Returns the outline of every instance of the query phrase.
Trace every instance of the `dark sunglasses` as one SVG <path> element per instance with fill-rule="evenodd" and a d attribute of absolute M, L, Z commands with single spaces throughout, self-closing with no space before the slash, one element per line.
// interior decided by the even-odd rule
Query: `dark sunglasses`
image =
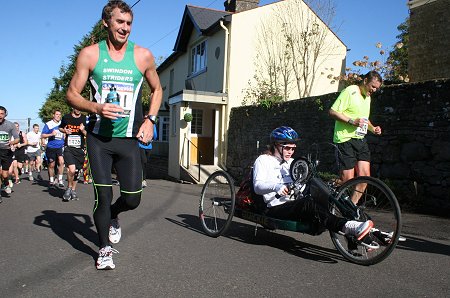
<path fill-rule="evenodd" d="M 282 148 L 287 151 L 294 151 L 296 148 L 296 146 L 281 145 Z"/>

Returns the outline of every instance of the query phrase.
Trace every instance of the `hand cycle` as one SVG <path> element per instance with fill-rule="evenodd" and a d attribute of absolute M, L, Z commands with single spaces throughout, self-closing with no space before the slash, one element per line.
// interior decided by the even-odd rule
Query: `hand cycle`
<path fill-rule="evenodd" d="M 396 246 L 400 237 L 401 225 L 401 211 L 395 195 L 385 183 L 375 177 L 356 177 L 339 186 L 332 183 L 325 183 L 317 169 L 319 160 L 308 153 L 307 157 L 298 157 L 291 163 L 290 172 L 294 182 L 289 186 L 293 195 L 297 195 L 305 183 L 309 185 L 311 199 L 324 206 L 337 216 L 352 220 L 364 221 L 371 219 L 375 224 L 368 236 L 360 241 L 342 234 L 329 231 L 333 244 L 341 255 L 346 259 L 354 263 L 362 265 L 372 265 L 380 262 L 389 256 Z M 269 230 L 284 230 L 315 235 L 321 234 L 325 229 L 309 222 L 293 221 L 268 217 L 256 207 L 255 200 L 237 202 L 234 181 L 226 171 L 217 171 L 209 176 L 202 189 L 199 205 L 199 216 L 204 233 L 212 237 L 217 237 L 225 233 L 231 224 L 233 216 L 255 223 Z M 351 203 L 351 198 L 359 198 L 357 205 Z"/>

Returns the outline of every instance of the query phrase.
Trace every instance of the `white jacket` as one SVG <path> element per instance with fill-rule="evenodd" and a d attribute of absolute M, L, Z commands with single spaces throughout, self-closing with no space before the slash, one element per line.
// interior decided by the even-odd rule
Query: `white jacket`
<path fill-rule="evenodd" d="M 283 204 L 289 200 L 289 196 L 282 196 L 277 198 L 276 195 L 281 193 L 284 186 L 288 186 L 292 181 L 290 174 L 290 165 L 293 160 L 292 158 L 283 163 L 281 159 L 271 155 L 263 154 L 256 159 L 253 169 L 253 184 L 255 193 L 263 196 L 265 202 L 269 208 L 278 205 Z"/>

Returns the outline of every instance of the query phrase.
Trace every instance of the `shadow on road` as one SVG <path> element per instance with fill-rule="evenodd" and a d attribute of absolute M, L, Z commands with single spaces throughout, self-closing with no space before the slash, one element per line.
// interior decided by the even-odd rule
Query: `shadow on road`
<path fill-rule="evenodd" d="M 255 236 L 255 225 L 251 225 L 239 222 L 232 222 L 229 228 L 223 236 L 233 240 L 255 245 L 267 245 L 284 251 L 288 253 L 302 258 L 324 263 L 336 263 L 339 261 L 347 261 L 335 250 L 322 247 L 297 240 L 291 236 L 282 234 L 284 231 L 276 232 L 260 228 L 259 227 Z M 199 233 L 204 234 L 199 218 L 196 216 L 188 214 L 179 214 L 181 221 L 173 220 L 175 219 L 165 218 L 169 221 L 192 231 Z M 304 234 L 298 233 L 300 236 Z"/>
<path fill-rule="evenodd" d="M 9 198 L 7 199 L 11 198 L 11 195 L 6 193 L 7 192 L 1 191 L 0 192 L 0 198 Z M 14 190 L 11 191 L 14 192 Z"/>
<path fill-rule="evenodd" d="M 98 240 L 97 233 L 90 228 L 94 226 L 90 217 L 85 214 L 63 213 L 59 213 L 53 210 L 44 210 L 41 215 L 36 217 L 33 224 L 48 228 L 49 228 L 62 239 L 68 242 L 74 248 L 93 257 L 95 261 L 97 257 L 97 252 L 95 251 L 88 245 L 78 238 L 77 234 L 85 238 L 85 239 L 98 246 Z"/>
<path fill-rule="evenodd" d="M 450 256 L 450 246 L 443 244 L 420 238 L 411 236 L 406 236 L 406 242 L 399 242 L 397 245 L 397 249 L 401 249 L 405 250 L 423 252 L 428 253 L 439 254 L 443 255 Z"/>
<path fill-rule="evenodd" d="M 32 183 L 33 185 L 37 185 L 43 187 L 42 192 L 46 192 L 47 193 L 51 196 L 57 198 L 62 199 L 65 189 L 59 188 L 60 187 L 49 188 L 49 182 L 48 180 L 44 180 L 41 176 L 41 178 L 35 178 L 33 182 Z"/>

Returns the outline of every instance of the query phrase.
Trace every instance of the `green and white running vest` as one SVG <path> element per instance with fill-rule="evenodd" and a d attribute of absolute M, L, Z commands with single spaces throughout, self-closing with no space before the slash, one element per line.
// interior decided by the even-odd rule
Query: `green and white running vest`
<path fill-rule="evenodd" d="M 107 137 L 135 137 L 143 120 L 143 115 L 141 97 L 143 79 L 143 75 L 137 67 L 135 63 L 134 54 L 134 43 L 129 40 L 123 59 L 118 62 L 112 60 L 108 52 L 106 41 L 101 41 L 99 44 L 99 58 L 95 67 L 90 76 L 89 80 L 91 88 L 91 100 L 100 103 L 105 103 L 107 96 L 113 86 L 120 97 L 120 105 L 124 110 L 123 117 L 119 117 L 117 121 L 106 118 L 102 118 L 100 115 L 94 114 L 89 117 L 88 130 L 95 134 Z"/>

